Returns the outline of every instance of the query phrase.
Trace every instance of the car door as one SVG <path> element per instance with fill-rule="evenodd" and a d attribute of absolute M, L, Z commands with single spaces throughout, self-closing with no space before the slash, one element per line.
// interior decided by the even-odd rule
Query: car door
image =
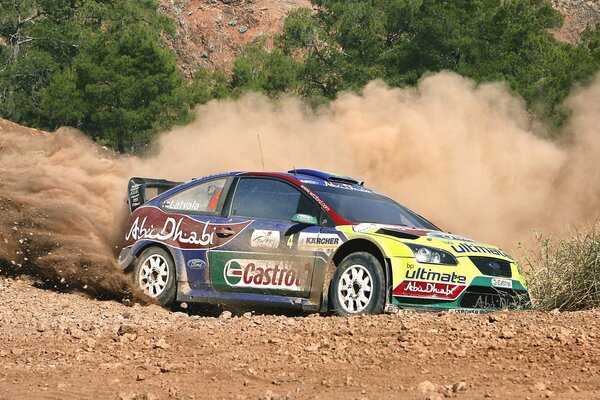
<path fill-rule="evenodd" d="M 228 215 L 215 222 L 227 224 L 248 222 L 249 226 L 232 240 L 223 246 L 209 250 L 210 279 L 214 289 L 222 293 L 244 293 L 309 298 L 316 253 L 299 245 L 300 238 L 318 237 L 320 229 L 317 223 L 320 213 L 320 208 L 315 202 L 293 185 L 285 180 L 267 177 L 247 177 L 239 177 L 228 205 L 229 209 Z M 313 223 L 291 222 L 299 213 L 304 222 L 313 218 Z"/>
<path fill-rule="evenodd" d="M 148 224 L 151 232 L 156 232 L 154 236 L 159 237 L 159 241 L 169 246 L 177 262 L 177 276 L 180 284 L 185 290 L 187 285 L 194 289 L 206 289 L 210 288 L 207 276 L 206 267 L 208 263 L 207 251 L 210 247 L 221 246 L 245 228 L 245 224 L 234 224 L 226 226 L 216 225 L 214 220 L 221 214 L 226 195 L 233 179 L 228 177 L 221 177 L 199 182 L 174 193 L 160 202 L 159 208 L 149 207 L 148 211 L 149 215 L 140 215 L 144 226 Z M 221 235 L 223 230 L 234 234 L 230 235 Z"/>

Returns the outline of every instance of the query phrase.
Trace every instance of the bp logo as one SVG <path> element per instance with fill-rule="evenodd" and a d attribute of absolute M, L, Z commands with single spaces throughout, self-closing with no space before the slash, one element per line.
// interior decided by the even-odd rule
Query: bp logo
<path fill-rule="evenodd" d="M 226 263 L 224 270 L 224 278 L 226 283 L 231 286 L 235 286 L 240 283 L 243 275 L 244 269 L 237 260 L 231 260 Z"/>

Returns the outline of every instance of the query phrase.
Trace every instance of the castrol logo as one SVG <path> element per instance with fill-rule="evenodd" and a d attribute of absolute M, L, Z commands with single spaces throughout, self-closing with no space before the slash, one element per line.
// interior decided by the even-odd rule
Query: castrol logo
<path fill-rule="evenodd" d="M 224 279 L 227 285 L 234 287 L 244 287 L 293 290 L 300 290 L 302 283 L 306 278 L 308 271 L 302 272 L 276 261 L 264 260 L 248 260 L 234 259 L 227 262 L 224 269 Z"/>

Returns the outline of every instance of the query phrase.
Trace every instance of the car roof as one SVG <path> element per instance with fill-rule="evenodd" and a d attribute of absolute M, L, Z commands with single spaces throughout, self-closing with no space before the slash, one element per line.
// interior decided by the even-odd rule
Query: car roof
<path fill-rule="evenodd" d="M 184 185 L 187 186 L 192 183 L 209 179 L 222 178 L 233 176 L 264 176 L 276 178 L 280 178 L 297 183 L 298 181 L 306 185 L 335 187 L 343 189 L 357 190 L 363 192 L 375 192 L 363 186 L 364 182 L 361 180 L 342 175 L 311 169 L 292 169 L 286 172 L 261 172 L 257 171 L 253 172 L 228 172 L 204 176 L 185 183 Z"/>
<path fill-rule="evenodd" d="M 328 186 L 333 187 L 352 188 L 367 192 L 372 192 L 363 186 L 364 182 L 361 180 L 342 175 L 323 171 L 308 169 L 293 169 L 286 172 L 231 172 L 218 174 L 214 174 L 198 178 L 193 179 L 193 181 L 199 181 L 221 177 L 238 176 L 250 176 L 254 175 L 283 178 L 287 180 L 298 181 L 304 184 L 309 185 Z"/>

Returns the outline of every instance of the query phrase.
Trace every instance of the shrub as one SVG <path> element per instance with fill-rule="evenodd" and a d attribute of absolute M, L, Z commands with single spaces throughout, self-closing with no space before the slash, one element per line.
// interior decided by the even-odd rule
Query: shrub
<path fill-rule="evenodd" d="M 537 252 L 527 254 L 526 264 L 529 268 L 529 287 L 532 297 L 533 307 L 539 310 L 547 310 L 558 309 L 562 311 L 570 311 L 588 309 L 600 306 L 600 223 L 596 223 L 593 227 L 586 232 L 575 231 L 570 239 L 559 240 L 539 234 L 536 235 L 538 245 Z"/>

